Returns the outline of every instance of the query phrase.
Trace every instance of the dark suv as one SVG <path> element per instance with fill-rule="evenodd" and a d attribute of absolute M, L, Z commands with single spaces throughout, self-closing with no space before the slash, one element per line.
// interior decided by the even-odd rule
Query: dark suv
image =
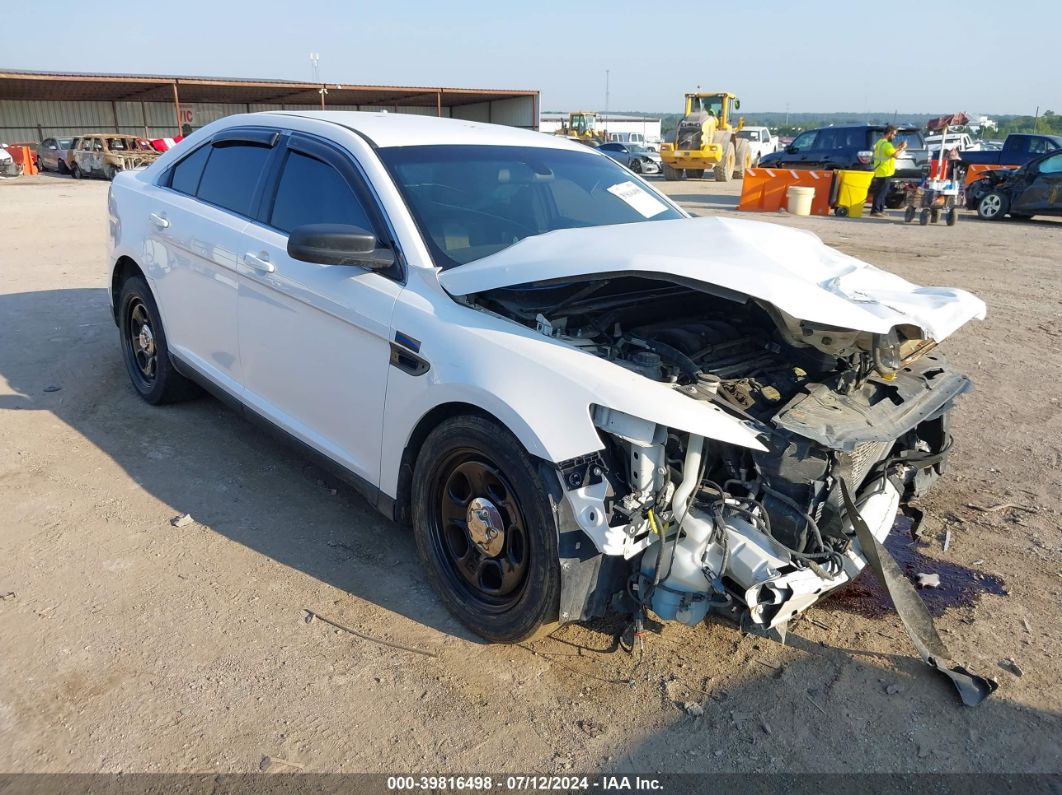
<path fill-rule="evenodd" d="M 851 125 L 826 127 L 802 132 L 784 150 L 762 156 L 758 167 L 783 167 L 787 168 L 872 170 L 873 148 L 884 132 L 886 125 Z M 928 165 L 929 154 L 922 133 L 915 127 L 900 127 L 895 143 L 907 141 L 907 149 L 896 161 L 896 169 L 893 179 L 897 181 L 890 189 L 887 206 L 898 207 L 903 203 L 903 182 L 913 179 L 920 179 Z"/>

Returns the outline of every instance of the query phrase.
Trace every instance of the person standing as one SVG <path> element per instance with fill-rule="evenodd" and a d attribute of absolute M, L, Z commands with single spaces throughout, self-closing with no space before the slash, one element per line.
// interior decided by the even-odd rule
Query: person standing
<path fill-rule="evenodd" d="M 885 129 L 883 137 L 876 142 L 873 151 L 873 159 L 874 177 L 872 189 L 874 197 L 870 216 L 882 216 L 884 212 L 886 199 L 889 187 L 889 179 L 895 172 L 895 158 L 906 149 L 906 142 L 901 142 L 899 146 L 892 144 L 898 131 L 894 125 L 888 125 Z"/>

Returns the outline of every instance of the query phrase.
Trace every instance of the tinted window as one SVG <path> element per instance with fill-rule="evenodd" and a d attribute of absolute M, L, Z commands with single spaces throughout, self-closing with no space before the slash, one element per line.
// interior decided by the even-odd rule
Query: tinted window
<path fill-rule="evenodd" d="M 174 167 L 171 182 L 172 189 L 192 196 L 196 194 L 204 166 L 211 151 L 210 145 L 201 147 L 180 162 Z"/>
<path fill-rule="evenodd" d="M 372 231 L 372 225 L 364 208 L 347 182 L 335 168 L 317 159 L 292 151 L 288 156 L 278 187 L 270 222 L 275 228 L 288 232 L 302 224 L 321 223 L 351 224 Z"/>
<path fill-rule="evenodd" d="M 614 143 L 600 145 L 599 149 L 603 151 L 613 151 L 615 152 L 624 150 L 620 144 Z"/>
<path fill-rule="evenodd" d="M 202 175 L 197 193 L 198 198 L 243 215 L 250 215 L 252 199 L 261 173 L 271 150 L 267 147 L 242 144 L 213 147 L 205 169 Z"/>

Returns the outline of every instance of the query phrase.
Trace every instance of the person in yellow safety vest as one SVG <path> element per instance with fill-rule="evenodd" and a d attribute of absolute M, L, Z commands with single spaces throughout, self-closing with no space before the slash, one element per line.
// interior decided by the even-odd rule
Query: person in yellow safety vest
<path fill-rule="evenodd" d="M 714 114 L 709 110 L 705 119 L 702 123 L 701 128 L 702 135 L 701 138 L 701 145 L 710 144 L 714 142 L 715 134 L 718 128 L 718 121 Z"/>
<path fill-rule="evenodd" d="M 887 125 L 882 138 L 876 142 L 873 151 L 873 158 L 874 178 L 871 190 L 874 196 L 872 207 L 871 216 L 880 216 L 884 215 L 885 203 L 889 188 L 889 179 L 895 172 L 895 159 L 906 150 L 906 142 L 901 142 L 899 146 L 895 146 L 892 142 L 896 137 L 898 130 L 894 125 Z"/>

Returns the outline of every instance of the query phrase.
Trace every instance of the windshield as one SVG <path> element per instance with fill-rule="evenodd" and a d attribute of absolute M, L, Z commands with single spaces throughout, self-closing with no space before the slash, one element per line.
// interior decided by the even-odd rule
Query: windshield
<path fill-rule="evenodd" d="M 713 95 L 709 96 L 693 97 L 692 110 L 695 113 L 699 111 L 710 113 L 717 117 L 721 116 L 723 101 L 724 97 L 721 95 Z"/>
<path fill-rule="evenodd" d="M 670 220 L 686 217 L 665 198 L 643 183 L 632 180 L 630 173 L 609 158 L 595 153 L 543 147 L 479 146 L 440 145 L 384 148 L 379 153 L 405 199 L 437 265 L 448 268 L 480 259 L 510 246 L 524 238 L 566 228 L 612 225 L 650 220 Z"/>
<path fill-rule="evenodd" d="M 72 139 L 68 138 L 57 139 L 57 145 L 59 149 L 68 149 L 71 147 Z"/>

